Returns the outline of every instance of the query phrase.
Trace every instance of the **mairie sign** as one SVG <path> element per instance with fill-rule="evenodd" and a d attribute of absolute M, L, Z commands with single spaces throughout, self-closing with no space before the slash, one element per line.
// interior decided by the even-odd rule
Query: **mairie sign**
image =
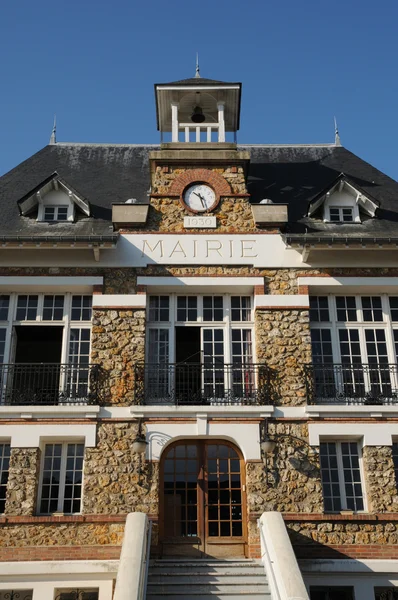
<path fill-rule="evenodd" d="M 146 234 L 122 234 L 116 250 L 122 263 L 138 266 L 145 266 L 149 264 L 190 265 L 240 265 L 267 266 L 271 262 L 276 265 L 283 265 L 286 247 L 280 235 L 251 234 L 213 234 L 201 234 L 197 235 L 185 234 Z M 294 252 L 293 263 L 302 264 L 298 253 Z"/>

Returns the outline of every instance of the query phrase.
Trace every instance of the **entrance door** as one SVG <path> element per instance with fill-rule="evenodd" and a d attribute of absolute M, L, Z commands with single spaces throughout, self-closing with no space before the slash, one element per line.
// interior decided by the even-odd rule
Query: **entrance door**
<path fill-rule="evenodd" d="M 164 555 L 175 555 L 203 557 L 245 557 L 247 543 L 246 524 L 244 518 L 245 510 L 244 461 L 236 448 L 227 442 L 220 443 L 210 440 L 188 440 L 174 443 L 164 453 L 161 464 L 161 488 L 160 541 L 162 546 L 161 550 Z"/>

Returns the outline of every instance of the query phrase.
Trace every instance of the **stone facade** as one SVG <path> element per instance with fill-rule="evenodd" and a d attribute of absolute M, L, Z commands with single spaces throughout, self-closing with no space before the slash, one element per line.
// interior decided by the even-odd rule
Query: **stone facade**
<path fill-rule="evenodd" d="M 37 493 L 40 467 L 40 458 L 41 454 L 39 448 L 13 448 L 11 452 L 10 461 L 9 474 L 6 497 L 5 514 L 10 515 L 30 516 L 35 514 L 36 510 Z"/>
<path fill-rule="evenodd" d="M 197 170 L 197 166 L 179 164 L 178 166 L 168 165 L 162 166 L 158 165 L 155 170 L 152 177 L 152 193 L 166 196 L 171 189 L 175 181 L 188 171 L 193 170 Z M 224 178 L 229 185 L 232 194 L 246 194 L 247 192 L 245 176 L 243 166 L 219 166 L 208 169 L 209 172 L 217 174 Z"/>
<path fill-rule="evenodd" d="M 145 355 L 145 310 L 121 310 L 106 309 L 102 310 L 94 310 L 93 316 L 91 362 L 100 365 L 101 371 L 100 375 L 101 379 L 100 399 L 101 403 L 130 405 L 135 403 L 134 395 L 135 373 L 135 366 L 137 362 L 144 361 Z"/>
<path fill-rule="evenodd" d="M 255 332 L 257 362 L 266 364 L 271 370 L 271 402 L 275 404 L 292 405 L 306 404 L 306 390 L 303 366 L 311 362 L 311 342 L 309 324 L 309 310 L 268 310 L 262 309 L 256 311 Z"/>
<path fill-rule="evenodd" d="M 158 463 L 147 462 L 140 456 L 132 452 L 132 443 L 137 433 L 137 423 L 129 422 L 121 423 L 105 423 L 98 426 L 98 441 L 95 448 L 87 448 L 85 453 L 83 514 L 124 514 L 137 511 L 154 514 L 158 513 L 158 488 L 159 482 Z"/>
<path fill-rule="evenodd" d="M 382 513 L 389 512 L 398 513 L 398 483 L 396 480 L 391 446 L 368 446 L 363 448 L 363 459 L 366 482 L 366 487 L 368 495 L 369 512 L 376 513 Z"/>

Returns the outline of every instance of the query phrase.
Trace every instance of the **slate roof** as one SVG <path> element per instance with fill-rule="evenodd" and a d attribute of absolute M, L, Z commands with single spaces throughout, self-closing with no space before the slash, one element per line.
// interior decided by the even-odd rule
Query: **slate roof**
<path fill-rule="evenodd" d="M 150 183 L 149 164 L 149 152 L 159 148 L 155 146 L 60 144 L 47 146 L 0 178 L 0 237 L 9 235 L 30 236 L 68 236 L 109 235 L 113 233 L 111 211 L 111 203 L 122 202 L 134 197 L 138 203 L 147 203 Z M 90 218 L 80 213 L 76 223 L 39 223 L 31 216 L 21 217 L 19 211 L 17 202 L 43 183 L 54 172 L 90 203 Z"/>
<path fill-rule="evenodd" d="M 134 197 L 138 203 L 147 203 L 150 184 L 149 152 L 160 147 L 145 145 L 68 144 L 58 143 L 44 148 L 0 178 L 0 236 L 66 236 L 111 235 L 113 231 L 111 220 L 111 205 L 115 202 L 123 202 Z M 332 145 L 280 146 L 257 146 L 238 146 L 250 152 L 251 158 L 248 176 L 248 189 L 251 195 L 251 202 L 256 203 L 267 197 L 276 203 L 287 203 L 289 207 L 289 222 L 286 229 L 286 233 L 320 237 L 333 235 L 356 236 L 398 237 L 398 183 L 344 148 Z M 90 203 L 91 217 L 80 214 L 76 223 L 40 223 L 33 218 L 20 216 L 18 202 L 55 172 Z M 325 223 L 319 218 L 307 217 L 308 203 L 334 182 L 341 173 L 345 174 L 351 181 L 380 204 L 376 218 L 364 217 L 362 224 L 335 224 Z"/>

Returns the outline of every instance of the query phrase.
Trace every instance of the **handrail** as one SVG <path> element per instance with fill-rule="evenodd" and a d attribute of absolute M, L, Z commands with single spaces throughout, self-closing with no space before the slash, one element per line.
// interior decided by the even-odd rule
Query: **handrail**
<path fill-rule="evenodd" d="M 271 596 L 273 600 L 310 600 L 292 546 L 281 513 L 275 512 L 264 512 L 259 519 L 258 524 L 260 533 L 261 551 L 261 557 L 268 579 L 271 591 Z"/>
<path fill-rule="evenodd" d="M 146 594 L 150 551 L 151 529 L 151 523 L 146 514 L 138 512 L 131 513 L 127 516 L 123 541 L 114 595 L 114 600 L 145 600 Z"/>
<path fill-rule="evenodd" d="M 269 585 L 271 592 L 271 596 L 272 600 L 281 600 L 281 597 L 278 588 L 272 560 L 271 559 L 268 551 L 264 533 L 262 524 L 260 520 L 258 520 L 258 526 L 260 534 L 261 555 L 261 559 L 264 565 L 268 580 Z"/>

